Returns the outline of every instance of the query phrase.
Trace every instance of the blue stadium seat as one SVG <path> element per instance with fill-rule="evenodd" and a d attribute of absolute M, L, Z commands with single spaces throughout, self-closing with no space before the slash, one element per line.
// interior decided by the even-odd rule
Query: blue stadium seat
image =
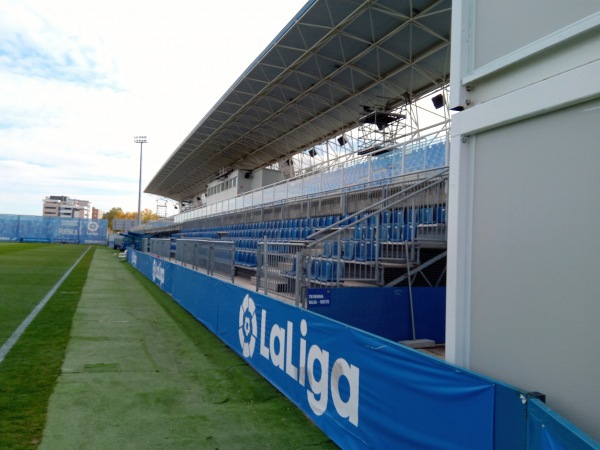
<path fill-rule="evenodd" d="M 248 265 L 250 267 L 256 267 L 257 265 L 257 255 L 255 252 L 251 252 L 250 254 L 249 252 Z"/>
<path fill-rule="evenodd" d="M 340 278 L 343 278 L 343 273 L 344 265 L 340 264 L 338 265 L 337 261 L 327 260 L 321 262 L 321 269 L 317 280 L 324 282 L 334 282 L 338 280 L 338 269 Z"/>
<path fill-rule="evenodd" d="M 244 251 L 241 251 L 240 250 L 238 259 L 237 264 L 241 266 L 246 266 L 247 258 L 248 253 Z"/>
<path fill-rule="evenodd" d="M 434 208 L 432 207 L 425 207 L 420 209 L 419 215 L 420 223 L 425 224 L 433 224 L 434 222 Z"/>
<path fill-rule="evenodd" d="M 411 208 L 407 208 L 405 212 L 405 215 L 406 219 L 405 223 L 418 223 L 419 221 L 419 210 L 415 208 L 415 209 Z"/>
<path fill-rule="evenodd" d="M 402 241 L 402 236 L 403 224 L 399 224 L 395 223 L 390 226 L 389 233 L 389 241 L 395 242 L 399 242 Z"/>
<path fill-rule="evenodd" d="M 363 240 L 366 238 L 367 234 L 367 230 L 366 226 L 362 225 L 357 225 L 354 230 L 354 240 Z"/>
<path fill-rule="evenodd" d="M 435 219 L 436 223 L 446 223 L 446 209 L 445 205 L 440 205 L 435 208 Z"/>
<path fill-rule="evenodd" d="M 290 229 L 290 239 L 295 240 L 299 239 L 299 231 L 297 227 L 294 227 Z"/>
<path fill-rule="evenodd" d="M 388 210 L 381 212 L 380 223 L 388 224 L 392 222 L 392 212 Z"/>
<path fill-rule="evenodd" d="M 320 275 L 321 267 L 321 260 L 316 259 L 312 259 L 310 270 L 309 274 L 311 279 L 316 280 L 317 280 Z"/>
<path fill-rule="evenodd" d="M 375 259 L 375 247 L 373 242 L 369 241 L 361 241 L 356 243 L 355 254 L 355 260 L 360 261 L 371 261 Z"/>
<path fill-rule="evenodd" d="M 375 239 L 376 226 L 374 225 L 368 225 L 370 226 L 366 227 L 366 238 L 367 240 L 371 240 Z"/>
<path fill-rule="evenodd" d="M 356 242 L 353 240 L 347 240 L 342 242 L 342 259 L 347 260 L 353 260 L 355 255 L 355 248 Z"/>
<path fill-rule="evenodd" d="M 408 223 L 403 226 L 403 240 L 409 241 L 413 240 L 416 236 L 416 232 L 417 228 L 416 225 L 415 225 Z"/>
<path fill-rule="evenodd" d="M 387 223 L 379 224 L 379 228 L 378 239 L 381 241 L 388 241 L 390 233 L 391 225 Z"/>

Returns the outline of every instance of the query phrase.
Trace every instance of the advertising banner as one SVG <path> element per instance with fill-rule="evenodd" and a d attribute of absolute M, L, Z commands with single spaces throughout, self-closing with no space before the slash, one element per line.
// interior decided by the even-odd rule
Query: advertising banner
<path fill-rule="evenodd" d="M 48 239 L 54 242 L 80 243 L 80 219 L 47 218 L 45 218 L 47 222 L 48 232 Z"/>
<path fill-rule="evenodd" d="M 483 450 L 493 448 L 494 400 L 494 384 L 490 381 L 418 352 L 311 312 L 287 304 L 137 251 L 128 251 L 128 259 L 132 265 L 174 297 L 181 305 L 210 329 L 301 409 L 342 448 L 367 448 L 474 449 Z"/>
<path fill-rule="evenodd" d="M 12 241 L 17 240 L 19 223 L 19 215 L 0 215 L 0 241 Z"/>
<path fill-rule="evenodd" d="M 10 215 L 0 215 L 0 241 L 41 242 L 86 244 L 105 244 L 107 240 L 108 228 L 107 220 L 99 219 L 93 220 L 89 219 Z"/>
<path fill-rule="evenodd" d="M 79 231 L 80 239 L 80 243 L 85 244 L 100 244 L 102 245 L 106 243 L 108 232 L 108 221 L 103 219 L 90 220 L 84 219 L 80 219 Z"/>
<path fill-rule="evenodd" d="M 17 232 L 17 236 L 15 236 L 15 240 L 30 242 L 50 242 L 51 240 L 48 233 L 48 229 L 50 221 L 45 219 L 44 217 L 28 216 L 19 216 L 19 223 Z"/>

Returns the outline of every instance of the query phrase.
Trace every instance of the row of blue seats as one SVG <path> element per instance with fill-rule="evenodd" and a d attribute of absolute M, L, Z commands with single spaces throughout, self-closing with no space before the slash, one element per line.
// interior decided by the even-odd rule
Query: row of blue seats
<path fill-rule="evenodd" d="M 235 253 L 235 264 L 239 266 L 254 268 L 257 266 L 257 256 L 256 252 L 241 251 L 237 250 Z"/>
<path fill-rule="evenodd" d="M 417 236 L 418 225 L 410 223 L 408 224 L 388 224 L 384 223 L 379 225 L 357 226 L 354 230 L 354 240 L 360 241 L 365 240 L 373 240 L 377 239 L 381 241 L 398 242 L 411 241 Z"/>
<path fill-rule="evenodd" d="M 354 233 L 353 237 L 355 241 L 370 240 L 375 240 L 376 236 L 379 241 L 400 242 L 409 241 L 416 237 L 418 226 L 413 224 L 384 224 L 377 225 L 360 225 L 354 228 Z M 256 249 L 260 240 L 266 235 L 269 241 L 276 240 L 284 241 L 291 240 L 303 240 L 308 238 L 315 230 L 311 228 L 296 229 L 291 228 L 280 230 L 267 230 L 254 236 L 254 233 L 250 233 L 248 238 L 238 238 L 234 239 L 236 248 L 249 249 Z M 332 242 L 326 241 L 325 246 L 329 245 Z"/>
<path fill-rule="evenodd" d="M 246 230 L 222 231 L 217 232 L 213 231 L 182 233 L 177 238 L 195 238 L 216 239 L 221 238 L 228 239 L 232 239 L 236 241 L 246 238 L 255 240 L 262 239 L 266 236 L 270 240 L 305 240 L 317 230 L 313 227 L 305 227 L 301 228 L 266 229 L 265 230 L 251 229 Z"/>
<path fill-rule="evenodd" d="M 338 264 L 338 262 L 334 260 L 318 259 L 312 259 L 310 266 L 305 268 L 306 273 L 312 281 L 318 281 L 326 283 L 335 282 L 338 280 L 343 280 L 344 274 L 344 264 Z M 296 262 L 294 259 L 293 269 L 283 274 L 294 279 L 296 275 Z"/>
<path fill-rule="evenodd" d="M 331 225 L 340 219 L 340 215 L 328 215 L 330 216 L 325 216 L 310 218 L 277 220 L 271 221 L 257 222 L 246 224 L 238 224 L 221 228 L 227 231 L 228 229 L 235 230 L 258 229 L 271 229 L 286 228 L 323 227 Z"/>
<path fill-rule="evenodd" d="M 341 220 L 339 215 L 333 215 L 313 218 L 258 222 L 247 224 L 240 224 L 221 227 L 211 227 L 203 229 L 186 230 L 174 235 L 174 237 L 185 237 L 218 238 L 220 233 L 226 232 L 229 238 L 239 238 L 243 237 L 256 238 L 268 237 L 277 238 L 299 239 L 311 234 L 317 229 L 329 226 Z M 383 211 L 379 216 L 380 223 L 387 224 L 399 224 L 408 223 L 431 224 L 446 222 L 446 205 L 434 205 L 414 209 L 410 208 L 389 210 Z M 377 224 L 377 216 L 374 215 L 365 221 L 367 226 Z M 357 217 L 351 217 L 344 223 L 351 224 L 361 219 Z M 281 234 L 275 230 L 282 230 Z M 292 232 L 293 236 L 287 235 Z M 289 231 L 294 229 L 298 231 Z"/>

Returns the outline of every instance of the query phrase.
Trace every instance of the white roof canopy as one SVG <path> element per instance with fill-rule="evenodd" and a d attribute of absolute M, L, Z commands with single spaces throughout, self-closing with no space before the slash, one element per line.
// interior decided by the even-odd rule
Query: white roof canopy
<path fill-rule="evenodd" d="M 178 147 L 148 185 L 145 192 L 183 201 L 202 191 L 223 167 L 255 169 L 275 163 L 356 126 L 364 107 L 388 111 L 411 101 L 447 83 L 449 78 L 451 0 L 384 0 L 364 1 L 342 0 L 315 0 L 309 2 L 251 65 Z"/>

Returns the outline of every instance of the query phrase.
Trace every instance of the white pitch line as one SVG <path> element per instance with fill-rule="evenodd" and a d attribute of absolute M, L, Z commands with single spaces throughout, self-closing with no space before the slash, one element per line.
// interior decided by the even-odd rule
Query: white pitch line
<path fill-rule="evenodd" d="M 39 303 L 31 312 L 9 338 L 0 348 L 0 362 L 1 364 L 5 357 L 33 320 L 46 304 L 60 286 L 89 250 L 92 247 L 88 247 L 75 263 L 69 269 Z"/>

